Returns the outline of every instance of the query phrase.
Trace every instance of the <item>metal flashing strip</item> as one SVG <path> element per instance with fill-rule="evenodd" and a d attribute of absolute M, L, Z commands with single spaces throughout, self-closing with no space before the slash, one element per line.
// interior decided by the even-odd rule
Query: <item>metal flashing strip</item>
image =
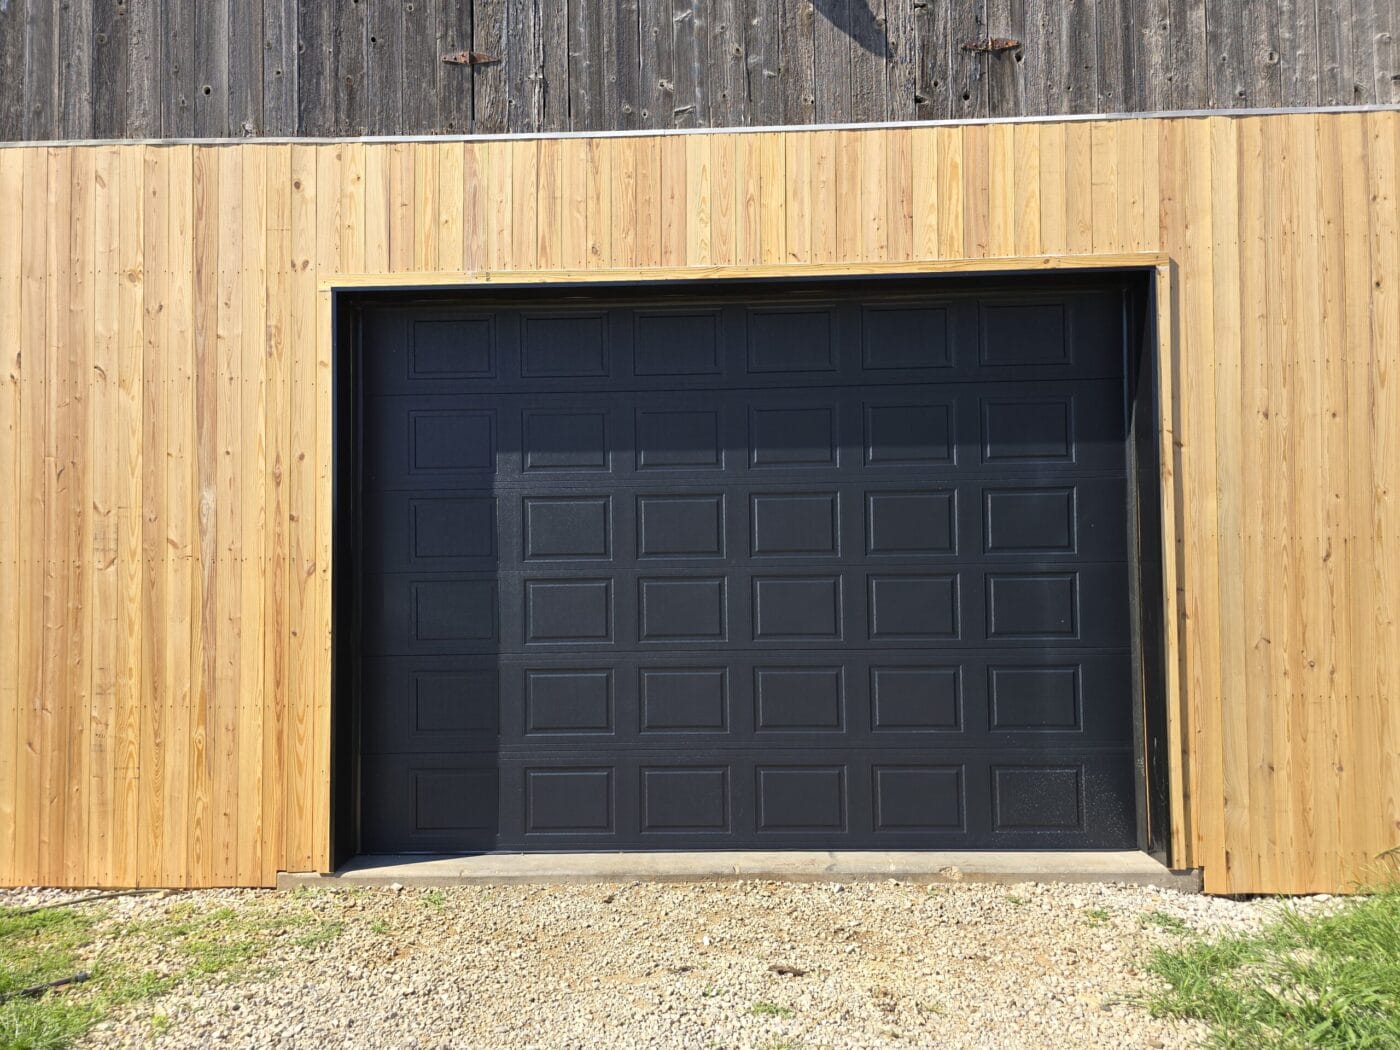
<path fill-rule="evenodd" d="M 158 138 L 45 140 L 0 142 L 0 148 L 84 147 L 130 145 L 170 146 L 187 145 L 213 146 L 246 144 L 261 145 L 299 145 L 500 142 L 571 139 L 644 138 L 668 136 L 883 130 L 1016 124 L 1055 124 L 1136 120 L 1195 119 L 1213 117 L 1241 118 L 1265 116 L 1400 112 L 1400 103 L 1352 106 L 1234 109 L 1209 109 L 1115 113 L 1063 114 L 908 121 L 721 127 L 440 135 L 430 134 L 305 137 L 288 136 L 205 138 Z"/>

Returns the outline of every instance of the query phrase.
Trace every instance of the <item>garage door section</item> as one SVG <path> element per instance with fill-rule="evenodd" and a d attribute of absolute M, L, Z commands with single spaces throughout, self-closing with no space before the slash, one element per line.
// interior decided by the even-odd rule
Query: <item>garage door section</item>
<path fill-rule="evenodd" d="M 361 490 L 359 563 L 362 850 L 371 851 L 807 848 L 1121 848 L 1135 845 L 1127 555 L 1123 294 L 1037 284 L 931 294 L 929 285 L 863 284 L 658 293 L 365 308 L 360 345 Z"/>

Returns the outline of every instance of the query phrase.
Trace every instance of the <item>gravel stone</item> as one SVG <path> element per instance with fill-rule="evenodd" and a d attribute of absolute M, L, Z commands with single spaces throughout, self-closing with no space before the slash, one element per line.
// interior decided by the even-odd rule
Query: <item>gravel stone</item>
<path fill-rule="evenodd" d="M 201 979 L 114 1016 L 89 1035 L 89 1046 L 407 1048 L 898 1047 L 1013 1048 L 1085 1045 L 1168 1049 L 1198 1045 L 1205 1031 L 1196 1025 L 1152 1018 L 1140 1004 L 1153 980 L 1141 970 L 1153 945 L 1173 944 L 1180 936 L 1148 918 L 1161 912 L 1204 934 L 1255 929 L 1285 906 L 1277 899 L 1237 901 L 1134 886 L 1101 884 L 915 885 L 900 882 L 798 883 L 748 880 L 698 883 L 315 890 L 297 895 L 220 889 L 107 901 L 104 925 L 158 916 L 176 902 L 214 909 L 306 909 L 343 925 L 338 938 L 309 946 L 291 936 L 275 939 L 263 972 L 235 980 Z M 0 905 L 15 907 L 81 897 L 55 890 L 0 891 Z M 1329 907 L 1309 898 L 1294 907 Z"/>

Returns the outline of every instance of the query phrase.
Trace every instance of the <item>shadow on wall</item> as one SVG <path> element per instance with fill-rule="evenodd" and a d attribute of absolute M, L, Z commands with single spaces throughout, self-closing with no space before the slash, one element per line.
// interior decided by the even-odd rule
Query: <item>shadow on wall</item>
<path fill-rule="evenodd" d="M 815 9 L 836 27 L 871 54 L 887 59 L 891 57 L 891 47 L 883 24 L 870 9 L 867 0 L 813 0 Z"/>

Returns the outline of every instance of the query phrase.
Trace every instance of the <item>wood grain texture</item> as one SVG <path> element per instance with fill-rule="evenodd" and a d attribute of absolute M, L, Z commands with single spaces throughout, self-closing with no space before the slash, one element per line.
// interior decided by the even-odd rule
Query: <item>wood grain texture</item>
<path fill-rule="evenodd" d="M 123 138 L 398 135 L 767 126 L 1010 116 L 1400 103 L 1399 5 L 1390 0 L 1255 0 L 983 0 L 954 4 L 924 0 L 555 0 L 345 0 L 129 0 L 7 0 L 0 13 L 0 109 L 0 141 Z M 1015 39 L 1017 46 L 989 54 L 963 47 L 987 39 Z M 441 56 L 467 50 L 491 57 L 483 64 L 443 64 Z"/>
<path fill-rule="evenodd" d="M 782 276 L 1145 265 L 1157 273 L 1162 494 L 1172 863 L 1203 867 L 1210 892 L 1346 891 L 1396 839 L 1400 802 L 1400 627 L 1397 623 L 1400 462 L 1394 361 L 1400 346 L 1400 113 L 1370 113 L 552 141 L 194 146 L 17 147 L 0 150 L 0 208 L 18 234 L 0 244 L 0 631 L 0 882 L 78 885 L 270 885 L 279 871 L 329 864 L 332 449 L 330 297 L 332 287 Z"/>

